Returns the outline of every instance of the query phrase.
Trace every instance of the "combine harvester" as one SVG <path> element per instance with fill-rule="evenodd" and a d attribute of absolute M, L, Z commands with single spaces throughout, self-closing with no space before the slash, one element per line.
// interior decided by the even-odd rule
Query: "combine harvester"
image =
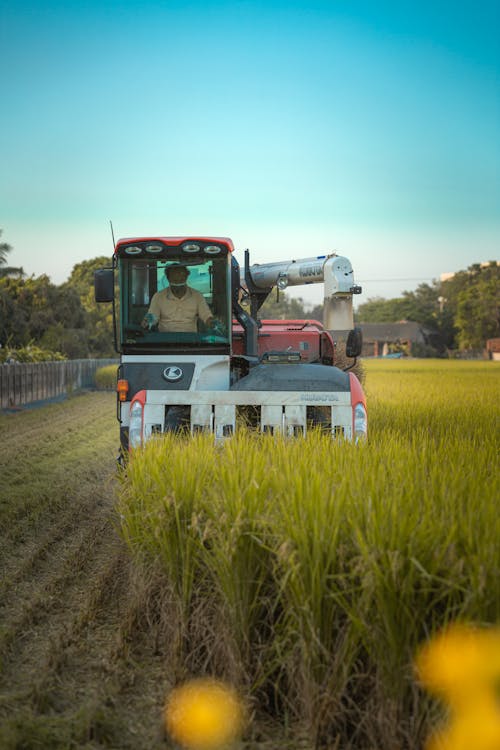
<path fill-rule="evenodd" d="M 234 256 L 233 242 L 227 238 L 203 237 L 156 237 L 118 240 L 111 267 L 95 271 L 95 297 L 97 302 L 113 302 L 116 347 L 120 354 L 117 413 L 120 426 L 121 456 L 144 443 L 153 435 L 171 430 L 210 431 L 219 439 L 232 435 L 240 423 L 250 424 L 266 432 L 290 435 L 305 434 L 309 427 L 319 425 L 334 436 L 356 441 L 367 436 L 366 400 L 358 378 L 350 371 L 361 352 L 361 331 L 353 327 L 352 295 L 362 291 L 354 282 L 350 261 L 335 254 L 281 262 L 250 265 L 249 254 L 246 250 L 244 274 Z M 280 291 L 291 285 L 324 283 L 324 324 L 311 320 L 258 320 L 258 311 L 275 286 Z M 153 295 L 169 287 L 167 273 L 179 279 L 169 268 L 180 266 L 188 270 L 187 285 L 203 296 L 201 314 L 193 326 L 173 324 L 149 311 Z M 343 370 L 335 366 L 335 342 L 345 341 L 345 354 L 354 362 Z M 115 281 L 119 288 L 119 306 L 115 302 Z M 186 292 L 200 301 L 199 294 Z M 186 271 L 180 273 L 181 281 L 186 277 Z"/>

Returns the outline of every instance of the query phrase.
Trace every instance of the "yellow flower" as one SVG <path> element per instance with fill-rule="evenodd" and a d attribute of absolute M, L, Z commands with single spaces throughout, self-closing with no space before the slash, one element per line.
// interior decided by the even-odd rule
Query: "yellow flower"
<path fill-rule="evenodd" d="M 191 681 L 173 690 L 167 701 L 164 712 L 165 726 L 172 739 L 189 750 L 219 750 L 228 746 L 240 736 L 244 725 L 244 712 L 242 704 L 235 691 L 221 683 L 208 677 Z"/>
<path fill-rule="evenodd" d="M 458 710 L 477 699 L 479 694 L 493 692 L 495 681 L 500 680 L 500 629 L 480 629 L 461 624 L 451 625 L 422 648 L 416 659 L 416 667 L 419 678 L 423 685 L 431 692 L 447 701 L 452 708 Z"/>
<path fill-rule="evenodd" d="M 500 708 L 494 700 L 486 700 L 481 704 L 476 703 L 473 708 L 455 716 L 448 728 L 431 736 L 425 750 L 500 750 Z"/>
<path fill-rule="evenodd" d="M 457 624 L 451 626 L 439 634 L 421 649 L 416 659 L 416 668 L 421 682 L 427 689 L 447 702 L 451 709 L 450 723 L 446 728 L 432 734 L 426 746 L 426 750 L 500 750 L 500 702 L 498 692 L 500 681 L 500 628 L 482 629 Z"/>

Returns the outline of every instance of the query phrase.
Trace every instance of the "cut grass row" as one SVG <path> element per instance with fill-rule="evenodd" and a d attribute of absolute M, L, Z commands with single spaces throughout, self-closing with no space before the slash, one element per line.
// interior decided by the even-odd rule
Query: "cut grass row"
<path fill-rule="evenodd" d="M 165 748 L 160 719 L 165 694 L 170 686 L 170 674 L 165 662 L 166 647 L 155 607 L 158 586 L 151 595 L 152 581 L 146 581 L 134 571 L 118 533 L 114 504 L 118 438 L 114 393 L 93 393 L 72 397 L 63 402 L 0 416 L 0 473 L 0 725 L 0 749 L 5 750 L 56 750 L 110 748 L 149 750 Z"/>
<path fill-rule="evenodd" d="M 497 465 L 500 372 L 496 364 L 428 361 L 368 362 L 366 386 L 370 408 L 370 440 L 365 446 L 334 442 L 318 433 L 293 441 L 241 433 L 220 448 L 204 435 L 186 441 L 168 437 L 152 442 L 134 456 L 123 482 L 120 506 L 123 533 L 135 557 L 163 571 L 169 588 L 172 653 L 178 678 L 207 671 L 229 679 L 245 691 L 257 711 L 271 715 L 312 747 L 371 748 L 419 748 L 427 730 L 428 704 L 415 683 L 411 664 L 418 644 L 449 621 L 459 618 L 487 624 L 500 621 L 500 568 Z"/>
<path fill-rule="evenodd" d="M 73 397 L 68 401 L 14 414 L 0 415 L 0 433 L 2 444 L 0 455 L 0 472 L 2 479 L 0 490 L 0 527 L 7 538 L 16 538 L 17 530 L 24 524 L 30 524 L 36 516 L 46 516 L 49 508 L 56 510 L 67 505 L 69 494 L 76 503 L 80 492 L 84 496 L 95 491 L 95 485 L 102 480 L 103 458 L 108 464 L 117 446 L 116 425 L 113 412 L 114 397 L 109 393 L 95 393 L 90 399 L 83 395 Z"/>

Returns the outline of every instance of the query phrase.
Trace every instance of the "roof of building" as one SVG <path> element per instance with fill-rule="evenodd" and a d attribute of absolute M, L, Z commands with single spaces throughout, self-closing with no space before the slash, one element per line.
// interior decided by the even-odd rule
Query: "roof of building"
<path fill-rule="evenodd" d="M 362 329 L 364 341 L 368 343 L 372 341 L 385 341 L 389 342 L 400 341 L 408 341 L 425 343 L 427 331 L 423 326 L 416 322 L 412 321 L 403 321 L 394 323 L 358 323 L 359 327 Z"/>

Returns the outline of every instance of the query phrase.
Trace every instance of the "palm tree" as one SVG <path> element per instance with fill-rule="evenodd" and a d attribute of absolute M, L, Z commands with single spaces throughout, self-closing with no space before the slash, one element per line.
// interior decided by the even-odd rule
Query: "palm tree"
<path fill-rule="evenodd" d="M 18 268 L 12 267 L 7 266 L 7 256 L 12 250 L 12 246 L 4 242 L 0 242 L 0 277 L 4 277 L 12 275 L 24 276 L 24 272 L 22 268 Z M 1 236 L 4 230 L 0 230 L 0 238 Z"/>

